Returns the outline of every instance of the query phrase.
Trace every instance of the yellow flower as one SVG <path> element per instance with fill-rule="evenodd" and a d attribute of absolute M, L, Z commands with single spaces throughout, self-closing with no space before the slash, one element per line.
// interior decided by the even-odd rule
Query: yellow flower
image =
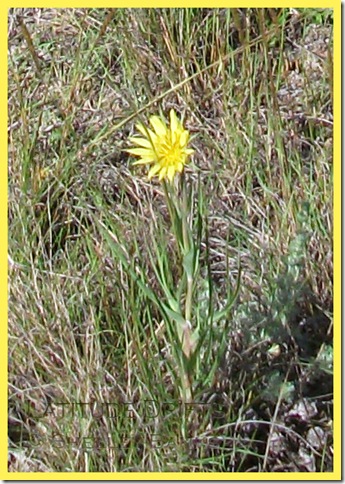
<path fill-rule="evenodd" d="M 168 128 L 165 121 L 157 116 L 151 116 L 150 123 L 154 131 L 149 128 L 144 127 L 140 122 L 135 126 L 145 138 L 140 138 L 132 137 L 128 139 L 139 147 L 128 149 L 127 152 L 140 157 L 140 159 L 133 164 L 153 164 L 149 171 L 148 176 L 150 180 L 153 176 L 158 175 L 160 180 L 167 178 L 172 181 L 177 171 L 181 173 L 187 161 L 188 156 L 195 151 L 187 148 L 189 137 L 189 131 L 185 130 L 181 122 L 177 117 L 173 108 L 170 112 L 170 125 Z"/>

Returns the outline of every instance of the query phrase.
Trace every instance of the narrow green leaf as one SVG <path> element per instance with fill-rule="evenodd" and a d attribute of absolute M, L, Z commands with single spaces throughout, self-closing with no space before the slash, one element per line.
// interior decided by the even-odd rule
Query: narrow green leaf
<path fill-rule="evenodd" d="M 191 248 L 184 256 L 183 259 L 183 266 L 188 279 L 193 279 L 194 273 L 194 260 L 195 252 L 193 244 Z"/>

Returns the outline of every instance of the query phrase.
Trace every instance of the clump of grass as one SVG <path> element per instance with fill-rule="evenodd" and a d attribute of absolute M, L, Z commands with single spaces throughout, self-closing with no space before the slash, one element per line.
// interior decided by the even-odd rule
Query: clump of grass
<path fill-rule="evenodd" d="M 332 297 L 332 14 L 329 10 L 299 9 L 118 9 L 11 9 L 9 15 L 9 355 L 10 470 L 80 471 L 231 471 L 332 471 Z M 194 166 L 185 168 L 194 198 L 191 208 L 198 218 L 197 199 L 205 222 L 199 239 L 200 277 L 194 286 L 193 311 L 198 330 L 208 329 L 193 369 L 193 406 L 180 401 L 181 376 L 172 357 L 172 336 L 148 290 L 164 298 L 154 266 L 158 251 L 169 270 L 169 287 L 174 288 L 181 275 L 161 185 L 148 182 L 133 169 L 125 151 L 136 123 L 160 111 L 167 114 L 172 108 L 185 115 L 185 127 L 193 134 Z M 223 311 L 229 291 L 236 287 L 239 261 L 243 272 L 237 301 L 232 310 L 215 324 L 202 328 L 212 302 L 215 311 Z M 119 250 L 125 251 L 126 259 L 118 258 Z"/>

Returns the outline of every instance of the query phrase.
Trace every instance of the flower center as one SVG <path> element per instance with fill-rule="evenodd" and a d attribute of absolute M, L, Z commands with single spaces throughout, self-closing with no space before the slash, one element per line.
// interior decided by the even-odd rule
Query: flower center
<path fill-rule="evenodd" d="M 173 144 L 171 139 L 167 139 L 169 140 L 164 141 L 160 147 L 159 154 L 159 161 L 165 166 L 177 165 L 176 163 L 180 162 L 182 157 L 182 152 L 178 138 Z"/>

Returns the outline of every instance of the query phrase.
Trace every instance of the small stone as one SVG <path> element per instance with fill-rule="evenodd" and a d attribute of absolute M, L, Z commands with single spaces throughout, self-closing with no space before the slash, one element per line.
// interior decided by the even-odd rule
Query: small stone
<path fill-rule="evenodd" d="M 327 442 L 327 435 L 325 431 L 320 427 L 316 426 L 308 430 L 307 436 L 307 440 L 310 445 L 317 450 L 322 450 L 325 446 Z"/>
<path fill-rule="evenodd" d="M 296 420 L 302 423 L 308 423 L 311 419 L 317 415 L 318 411 L 315 402 L 310 402 L 306 399 L 301 399 L 303 400 L 298 401 L 287 414 L 288 419 Z"/>

